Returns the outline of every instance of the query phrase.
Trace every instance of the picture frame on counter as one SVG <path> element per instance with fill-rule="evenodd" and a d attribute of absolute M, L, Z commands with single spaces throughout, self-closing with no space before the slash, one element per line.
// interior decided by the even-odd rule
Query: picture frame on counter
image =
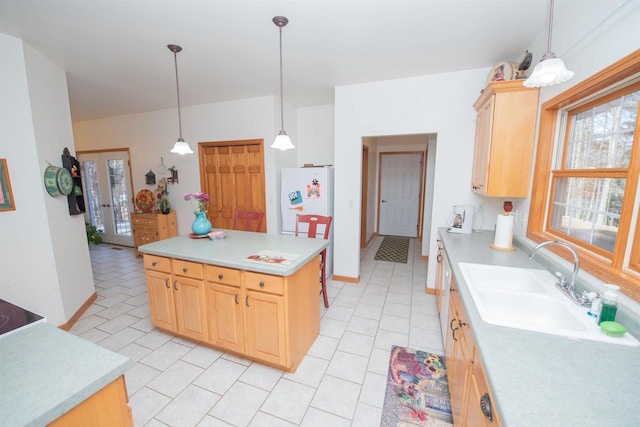
<path fill-rule="evenodd" d="M 0 212 L 4 211 L 8 211 L 15 210 L 15 206 L 12 191 L 10 178 L 6 159 L 0 157 Z"/>

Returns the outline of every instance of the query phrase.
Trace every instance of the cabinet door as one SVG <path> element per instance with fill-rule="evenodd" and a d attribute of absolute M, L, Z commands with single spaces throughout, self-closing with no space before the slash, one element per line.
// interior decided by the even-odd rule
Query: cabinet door
<path fill-rule="evenodd" d="M 177 320 L 177 332 L 184 336 L 203 341 L 207 341 L 208 337 L 208 330 L 206 318 L 206 310 L 204 289 L 204 285 L 203 281 L 179 276 L 174 276 L 173 288 L 175 292 L 175 305 Z"/>
<path fill-rule="evenodd" d="M 244 303 L 246 326 L 246 342 L 248 355 L 265 361 L 282 365 L 286 365 L 285 340 L 284 303 L 283 297 L 265 293 L 247 290 Z"/>
<path fill-rule="evenodd" d="M 171 275 L 167 273 L 157 271 L 147 270 L 146 274 L 150 306 L 151 318 L 154 325 L 163 329 L 175 332 L 177 331 L 174 301 L 174 292 L 171 282 Z"/>
<path fill-rule="evenodd" d="M 472 186 L 473 190 L 481 194 L 486 194 L 487 190 L 487 179 L 489 164 L 492 135 L 492 129 L 494 98 L 490 97 L 480 108 L 477 112 L 476 123 L 476 137 L 474 152 L 474 158 L 472 182 Z"/>
<path fill-rule="evenodd" d="M 236 286 L 231 286 L 208 282 L 206 285 L 206 303 L 208 310 L 209 342 L 217 346 L 223 347 L 232 351 L 244 353 L 243 314 L 242 307 L 243 301 L 240 288 Z"/>

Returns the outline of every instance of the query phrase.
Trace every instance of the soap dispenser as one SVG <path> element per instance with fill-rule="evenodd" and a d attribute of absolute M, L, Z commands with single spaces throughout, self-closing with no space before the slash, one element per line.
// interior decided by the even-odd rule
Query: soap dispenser
<path fill-rule="evenodd" d="M 610 290 L 604 293 L 601 311 L 599 316 L 598 323 L 599 324 L 606 321 L 615 321 L 615 317 L 617 312 L 617 299 L 618 295 L 617 292 Z"/>

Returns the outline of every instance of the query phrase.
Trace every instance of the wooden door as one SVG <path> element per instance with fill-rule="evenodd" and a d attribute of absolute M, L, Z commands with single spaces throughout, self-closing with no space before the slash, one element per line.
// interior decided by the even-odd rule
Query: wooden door
<path fill-rule="evenodd" d="M 244 353 L 243 313 L 242 309 L 243 299 L 241 295 L 240 288 L 236 286 L 231 286 L 208 282 L 206 288 L 207 307 L 209 308 L 208 320 L 209 326 L 209 342 L 215 345 L 237 352 Z"/>
<path fill-rule="evenodd" d="M 235 210 L 250 210 L 266 212 L 263 140 L 258 140 L 239 141 L 209 142 L 199 144 L 201 168 L 203 172 L 201 179 L 202 191 L 208 194 L 211 198 L 209 205 L 208 217 L 211 221 L 214 228 L 232 229 Z M 266 221 L 264 221 L 260 231 L 266 232 Z"/>
<path fill-rule="evenodd" d="M 174 281 L 175 301 L 178 333 L 197 340 L 204 341 L 208 341 L 208 332 L 204 288 L 203 280 L 199 280 L 177 276 Z"/>
<path fill-rule="evenodd" d="M 248 355 L 275 364 L 286 365 L 285 342 L 284 297 L 261 292 L 247 291 L 245 299 L 246 339 Z"/>
<path fill-rule="evenodd" d="M 170 274 L 151 270 L 147 270 L 146 274 L 150 304 L 151 319 L 154 325 L 167 330 L 173 331 L 177 331 L 176 324 L 174 297 L 174 292 L 172 286 Z"/>

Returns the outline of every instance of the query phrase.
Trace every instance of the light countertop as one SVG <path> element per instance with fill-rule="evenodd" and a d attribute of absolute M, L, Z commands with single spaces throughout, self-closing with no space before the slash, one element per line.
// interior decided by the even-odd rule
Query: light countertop
<path fill-rule="evenodd" d="M 2 390 L 0 394 L 0 424 L 8 426 L 43 426 L 53 421 L 94 394 L 125 373 L 133 364 L 129 359 L 46 323 L 35 323 L 0 338 L 0 386 Z"/>
<path fill-rule="evenodd" d="M 223 230 L 227 236 L 224 240 L 212 240 L 208 238 L 198 239 L 191 238 L 186 235 L 176 237 L 140 246 L 138 250 L 143 253 L 245 270 L 282 276 L 290 276 L 316 256 L 330 244 L 327 240 L 293 236 L 250 232 L 231 230 Z M 249 256 L 264 251 L 275 255 L 279 254 L 292 255 L 298 256 L 288 264 L 269 264 L 248 260 Z"/>
<path fill-rule="evenodd" d="M 583 426 L 638 426 L 640 415 L 637 408 L 640 394 L 640 348 L 575 339 L 491 325 L 483 321 L 476 309 L 459 267 L 458 262 L 467 262 L 529 268 L 542 268 L 539 264 L 528 259 L 528 254 L 519 249 L 512 252 L 495 251 L 489 248 L 495 236 L 492 231 L 468 234 L 451 234 L 440 228 L 440 233 L 477 346 L 503 426 L 543 426 L 550 427 Z"/>

